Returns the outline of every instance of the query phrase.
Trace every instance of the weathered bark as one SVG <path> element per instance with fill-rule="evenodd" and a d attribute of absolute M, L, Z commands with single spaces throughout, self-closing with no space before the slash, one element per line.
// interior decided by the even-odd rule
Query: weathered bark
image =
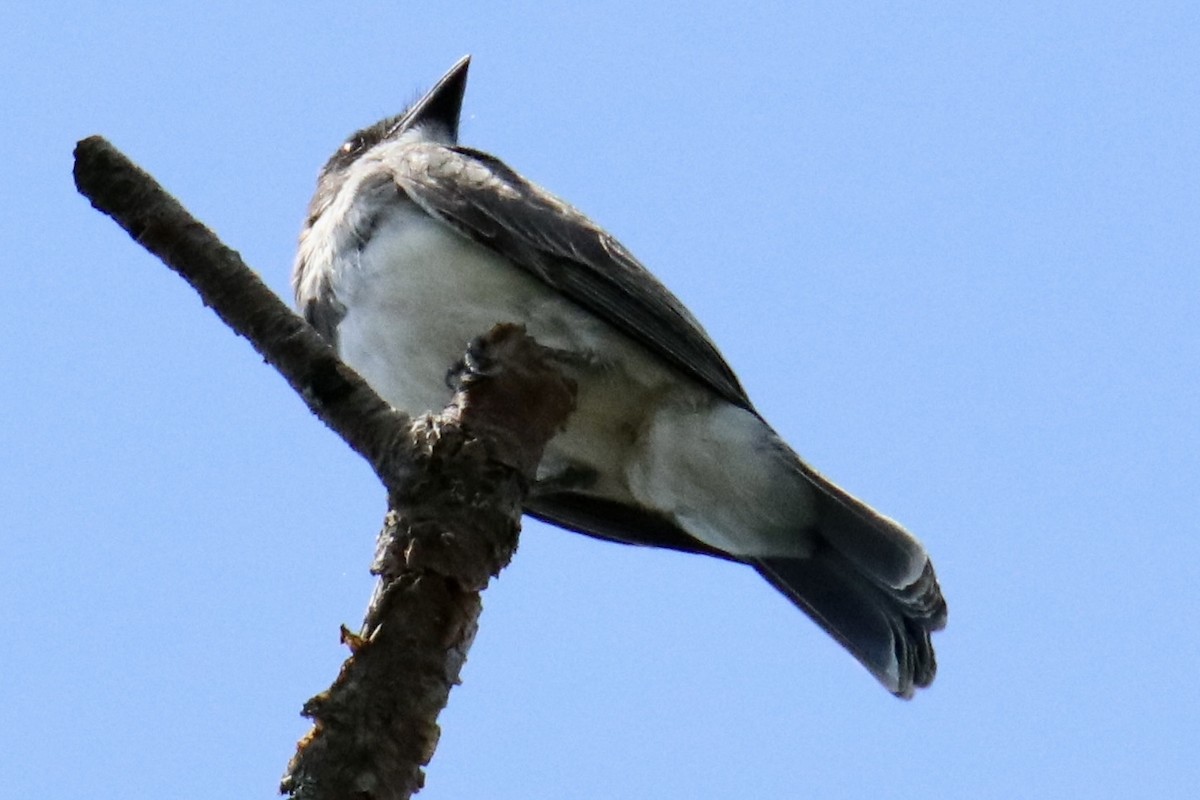
<path fill-rule="evenodd" d="M 407 448 L 395 461 L 407 466 L 396 478 L 373 569 L 380 578 L 362 629 L 358 634 L 342 633 L 352 652 L 331 689 L 307 702 L 304 713 L 314 719 L 315 728 L 300 744 L 282 786 L 298 798 L 406 798 L 423 786 L 421 767 L 430 760 L 440 733 L 435 721 L 458 677 L 477 628 L 481 590 L 509 561 L 516 548 L 522 502 L 545 443 L 562 424 L 573 403 L 573 391 L 548 362 L 541 348 L 514 326 L 499 326 L 473 345 L 459 376 L 454 400 L 442 415 L 422 417 L 413 423 Z"/>
<path fill-rule="evenodd" d="M 101 137 L 92 136 L 79 142 L 75 150 L 74 178 L 77 188 L 96 208 L 111 217 L 139 243 L 185 279 L 228 326 L 251 342 L 261 355 L 278 370 L 313 412 L 371 464 L 378 475 L 387 474 L 383 462 L 407 433 L 407 418 L 393 410 L 352 370 L 339 360 L 331 347 L 248 268 L 237 253 L 222 243 L 213 232 L 193 217 L 152 178 Z"/>
<path fill-rule="evenodd" d="M 547 440 L 562 427 L 574 404 L 574 387 L 555 370 L 551 356 L 516 325 L 499 325 L 472 344 L 457 369 L 452 403 L 440 414 L 411 420 L 391 408 L 225 246 L 152 179 L 100 137 L 90 137 L 76 147 L 75 180 L 79 191 L 191 284 L 227 325 L 246 338 L 286 379 L 319 418 L 369 461 L 389 492 L 389 510 L 371 569 L 379 578 L 362 630 L 342 633 L 352 652 L 331 688 L 306 702 L 304 712 L 315 725 L 300 743 L 280 789 L 304 800 L 407 798 L 419 789 L 438 738 L 436 719 L 455 683 L 476 631 L 482 588 L 507 564 L 516 548 L 522 502 Z"/>

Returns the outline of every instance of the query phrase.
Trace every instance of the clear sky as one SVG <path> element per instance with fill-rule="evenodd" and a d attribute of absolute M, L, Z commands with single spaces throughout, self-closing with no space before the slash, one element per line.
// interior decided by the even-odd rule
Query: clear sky
<path fill-rule="evenodd" d="M 750 570 L 697 557 L 624 548 L 528 523 L 514 564 L 487 593 L 481 631 L 449 707 L 423 798 L 938 798 L 1193 797 L 1200 775 L 1200 536 L 1200 5 L 1148 2 L 678 4 L 394 3 L 10 4 L 0 14 L 0 218 L 3 361 L 0 419 L 0 796 L 51 798 L 270 797 L 304 723 L 298 708 L 337 672 L 339 623 L 358 623 L 372 586 L 367 571 L 385 499 L 369 471 L 187 287 L 75 194 L 69 172 L 74 141 L 100 132 L 145 166 L 284 295 L 302 215 L 318 168 L 348 132 L 403 108 L 465 52 L 474 54 L 461 137 L 556 191 L 612 230 L 696 312 L 769 420 L 817 467 L 917 533 L 932 552 L 951 608 L 936 684 L 909 703 L 898 701 Z"/>

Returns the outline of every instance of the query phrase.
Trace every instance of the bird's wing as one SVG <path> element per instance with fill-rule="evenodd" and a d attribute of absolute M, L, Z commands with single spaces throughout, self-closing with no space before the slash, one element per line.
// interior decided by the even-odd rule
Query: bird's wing
<path fill-rule="evenodd" d="M 531 274 L 734 404 L 752 411 L 751 403 L 735 375 L 696 320 L 673 295 L 613 237 L 569 205 L 530 182 L 492 156 L 468 148 L 423 142 L 402 147 L 387 163 L 399 188 L 426 212 L 468 238 L 496 252 Z"/>

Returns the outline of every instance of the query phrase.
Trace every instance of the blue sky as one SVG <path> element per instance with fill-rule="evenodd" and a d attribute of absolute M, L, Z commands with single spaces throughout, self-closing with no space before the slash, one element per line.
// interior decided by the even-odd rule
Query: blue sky
<path fill-rule="evenodd" d="M 146 167 L 283 294 L 315 171 L 348 132 L 403 108 L 465 52 L 474 56 L 461 136 L 565 197 L 620 236 L 702 319 L 766 417 L 817 467 L 919 534 L 933 554 L 951 609 L 934 687 L 900 703 L 750 570 L 691 556 L 620 548 L 528 523 L 514 564 L 487 593 L 481 631 L 449 706 L 423 798 L 1186 797 L 1195 792 L 1200 724 L 1200 541 L 1195 514 L 1200 457 L 1200 14 L 1195 3 L 742 4 L 655 10 L 645 3 L 545 4 L 310 4 L 29 4 L 0 12 L 0 135 L 5 163 L 0 209 L 5 382 L 0 390 L 0 705 L 5 797 L 270 797 L 304 723 L 298 708 L 337 672 L 339 623 L 357 624 L 371 588 L 367 568 L 385 500 L 371 474 L 183 284 L 74 193 L 69 174 L 74 140 L 101 132 Z"/>

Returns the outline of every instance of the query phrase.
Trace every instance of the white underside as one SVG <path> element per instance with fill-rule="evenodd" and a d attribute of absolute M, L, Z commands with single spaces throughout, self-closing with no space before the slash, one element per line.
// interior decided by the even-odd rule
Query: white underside
<path fill-rule="evenodd" d="M 756 416 L 725 401 L 651 356 L 645 349 L 569 301 L 520 268 L 450 230 L 413 205 L 404 203 L 375 229 L 365 249 L 307 254 L 328 259 L 334 292 L 347 311 L 336 332 L 340 355 L 396 407 L 411 414 L 442 408 L 450 397 L 444 378 L 470 340 L 502 322 L 521 322 L 542 345 L 589 356 L 568 370 L 579 385 L 578 405 L 564 432 L 553 439 L 539 470 L 539 479 L 551 479 L 571 465 L 591 467 L 600 476 L 589 492 L 615 501 L 639 503 L 673 516 L 682 528 L 705 543 L 735 555 L 803 555 L 807 544 L 800 531 L 811 519 L 812 489 L 795 471 L 793 455 Z M 334 242 L 321 228 L 340 214 L 328 212 L 311 233 L 311 241 Z"/>

